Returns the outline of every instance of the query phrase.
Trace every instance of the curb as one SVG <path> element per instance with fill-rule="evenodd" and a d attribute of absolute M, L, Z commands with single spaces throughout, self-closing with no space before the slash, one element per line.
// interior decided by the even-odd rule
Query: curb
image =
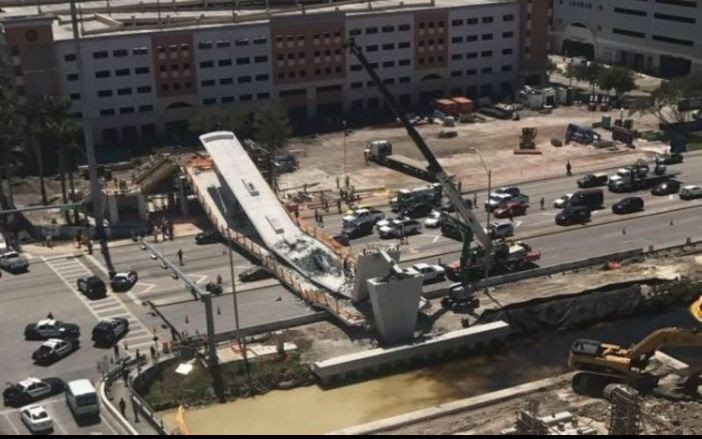
<path fill-rule="evenodd" d="M 536 392 L 542 392 L 558 385 L 575 375 L 575 371 L 551 378 L 524 384 L 497 391 L 428 408 L 358 426 L 348 428 L 329 433 L 329 435 L 364 435 L 381 433 L 394 429 L 434 419 L 468 410 L 478 409 Z"/>
<path fill-rule="evenodd" d="M 112 404 L 109 400 L 106 395 L 105 388 L 106 385 L 105 380 L 101 380 L 99 387 L 99 396 L 103 406 L 107 408 L 110 413 L 119 423 L 121 427 L 131 435 L 135 436 L 140 434 L 119 412 Z"/>

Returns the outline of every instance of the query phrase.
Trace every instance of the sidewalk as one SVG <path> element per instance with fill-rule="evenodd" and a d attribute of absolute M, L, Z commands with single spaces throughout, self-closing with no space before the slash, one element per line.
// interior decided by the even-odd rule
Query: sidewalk
<path fill-rule="evenodd" d="M 152 427 L 150 423 L 139 413 L 138 417 L 134 417 L 136 412 L 131 400 L 130 393 L 126 385 L 122 379 L 118 377 L 112 384 L 108 393 L 107 391 L 108 399 L 106 402 L 113 406 L 117 413 L 119 413 L 119 403 L 122 398 L 126 403 L 126 407 L 124 419 L 128 423 L 137 431 L 139 435 L 159 435 L 158 431 Z"/>

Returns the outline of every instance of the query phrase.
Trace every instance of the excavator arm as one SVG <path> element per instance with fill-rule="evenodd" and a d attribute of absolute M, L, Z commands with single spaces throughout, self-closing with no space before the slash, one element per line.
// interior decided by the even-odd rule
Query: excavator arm
<path fill-rule="evenodd" d="M 643 356 L 651 356 L 658 350 L 663 347 L 702 347 L 702 332 L 695 329 L 689 329 L 674 327 L 669 327 L 657 330 L 630 348 L 629 357 L 632 361 Z"/>
<path fill-rule="evenodd" d="M 455 208 L 460 218 L 470 232 L 464 236 L 464 258 L 465 256 L 465 249 L 475 238 L 489 256 L 492 252 L 492 242 L 478 221 L 464 202 L 462 196 L 446 173 L 429 146 L 403 113 L 399 110 L 399 106 L 395 98 L 377 74 L 353 39 L 348 39 L 345 45 L 358 60 L 376 85 L 384 99 L 388 107 L 402 124 L 410 137 L 418 148 L 428 164 L 427 171 L 435 176 L 437 182 L 441 184 L 443 191 Z M 404 172 L 399 168 L 398 171 Z"/>

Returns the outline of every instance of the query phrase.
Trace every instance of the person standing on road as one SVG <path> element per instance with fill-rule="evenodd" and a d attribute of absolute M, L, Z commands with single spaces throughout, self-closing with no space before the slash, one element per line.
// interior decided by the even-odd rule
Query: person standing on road
<path fill-rule="evenodd" d="M 126 408 L 126 403 L 124 399 L 125 398 L 120 398 L 119 405 L 120 412 L 123 418 L 124 416 L 125 418 Z"/>
<path fill-rule="evenodd" d="M 222 286 L 223 284 L 223 280 L 221 275 L 217 275 L 216 281 L 218 286 Z"/>
<path fill-rule="evenodd" d="M 568 176 L 572 176 L 572 166 L 569 160 L 568 159 L 566 166 L 566 175 Z"/>
<path fill-rule="evenodd" d="M 545 210 L 545 199 L 542 197 L 540 200 L 540 206 L 541 210 Z"/>
<path fill-rule="evenodd" d="M 174 239 L 174 226 L 172 222 L 170 220 L 168 223 L 167 221 L 167 226 L 169 238 L 169 240 L 173 241 Z"/>
<path fill-rule="evenodd" d="M 184 265 L 183 260 L 183 253 L 182 249 L 179 249 L 177 253 L 177 256 L 179 261 L 179 265 L 182 266 Z"/>

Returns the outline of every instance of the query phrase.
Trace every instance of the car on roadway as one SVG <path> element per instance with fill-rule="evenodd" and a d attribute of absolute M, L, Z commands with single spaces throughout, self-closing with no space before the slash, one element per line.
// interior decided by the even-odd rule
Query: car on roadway
<path fill-rule="evenodd" d="M 433 210 L 425 220 L 423 225 L 428 228 L 439 228 L 443 223 L 448 215 L 446 211 Z"/>
<path fill-rule="evenodd" d="M 503 239 L 514 235 L 514 225 L 510 222 L 494 222 L 489 225 L 485 231 L 491 239 Z"/>
<path fill-rule="evenodd" d="M 342 216 L 342 222 L 344 226 L 354 224 L 359 224 L 368 222 L 374 224 L 381 220 L 385 218 L 385 213 L 378 209 L 373 208 L 371 209 L 359 209 L 355 210 L 353 214 Z"/>
<path fill-rule="evenodd" d="M 92 330 L 92 341 L 99 346 L 112 346 L 122 338 L 129 330 L 129 321 L 125 318 L 115 317 L 117 318 L 111 318 L 100 320 Z"/>
<path fill-rule="evenodd" d="M 21 408 L 20 415 L 22 421 L 32 434 L 48 433 L 53 432 L 53 423 L 52 419 L 42 405 L 32 405 Z"/>
<path fill-rule="evenodd" d="M 395 216 L 393 217 L 389 217 L 377 222 L 375 226 L 378 231 L 381 227 L 387 226 L 391 226 L 391 227 L 402 222 L 410 219 L 409 217 Z"/>
<path fill-rule="evenodd" d="M 445 268 L 440 265 L 431 264 L 423 263 L 419 263 L 412 266 L 411 269 L 419 274 L 423 276 L 423 283 L 426 284 L 440 282 L 444 280 L 446 276 L 446 272 Z"/>
<path fill-rule="evenodd" d="M 451 213 L 455 213 L 456 209 L 455 205 L 450 200 L 446 198 L 441 201 L 439 210 L 444 211 Z M 465 206 L 470 209 L 474 208 L 472 199 L 468 197 L 461 198 Z"/>
<path fill-rule="evenodd" d="M 88 277 L 82 277 L 77 280 L 77 287 L 80 292 L 89 299 L 94 300 L 98 299 L 105 298 L 107 294 L 107 289 L 105 284 L 99 277 L 95 276 Z"/>
<path fill-rule="evenodd" d="M 422 218 L 427 216 L 434 210 L 434 206 L 428 203 L 420 203 L 402 211 L 400 214 L 401 217 L 407 217 L 413 219 Z"/>
<path fill-rule="evenodd" d="M 5 406 L 10 407 L 19 407 L 28 404 L 59 394 L 65 390 L 65 381 L 55 377 L 41 379 L 30 377 L 15 384 L 8 384 L 3 393 L 3 401 Z"/>
<path fill-rule="evenodd" d="M 195 241 L 197 245 L 203 245 L 219 243 L 221 238 L 219 232 L 214 230 L 210 230 L 199 233 L 195 236 Z"/>
<path fill-rule="evenodd" d="M 15 251 L 11 251 L 0 254 L 0 268 L 12 273 L 20 273 L 28 271 L 29 263 L 26 257 Z"/>
<path fill-rule="evenodd" d="M 112 277 L 111 282 L 111 287 L 113 291 L 118 292 L 123 292 L 128 291 L 137 283 L 138 279 L 138 273 L 135 271 L 129 271 L 125 272 L 121 272 L 117 273 Z"/>
<path fill-rule="evenodd" d="M 273 275 L 267 268 L 260 266 L 254 266 L 247 269 L 240 273 L 238 277 L 241 282 L 251 282 L 266 279 L 273 277 Z"/>
<path fill-rule="evenodd" d="M 602 186 L 607 186 L 609 178 L 606 173 L 596 173 L 594 174 L 587 174 L 579 179 L 578 178 L 577 183 L 578 187 L 583 189 L 588 188 L 592 188 Z"/>
<path fill-rule="evenodd" d="M 640 197 L 626 197 L 612 205 L 612 212 L 616 214 L 625 214 L 637 212 L 644 210 L 644 200 Z"/>
<path fill-rule="evenodd" d="M 43 340 L 61 338 L 78 338 L 80 335 L 80 329 L 78 325 L 74 324 L 66 323 L 50 318 L 41 320 L 34 324 L 30 324 L 25 327 L 24 334 L 26 340 Z"/>
<path fill-rule="evenodd" d="M 695 199 L 702 198 L 702 186 L 698 185 L 686 185 L 681 188 L 679 195 L 680 199 L 685 200 L 690 200 Z"/>
<path fill-rule="evenodd" d="M 69 339 L 50 339 L 46 341 L 32 354 L 32 358 L 36 364 L 45 365 L 52 364 L 64 358 L 79 349 L 80 343 L 77 338 L 73 338 Z"/>
<path fill-rule="evenodd" d="M 555 219 L 556 225 L 566 226 L 576 224 L 583 224 L 591 220 L 591 211 L 589 208 L 582 206 L 578 206 L 576 207 L 567 207 L 562 211 L 556 215 Z"/>
<path fill-rule="evenodd" d="M 652 195 L 661 196 L 676 194 L 679 192 L 682 186 L 681 182 L 677 180 L 669 180 L 656 185 L 651 191 Z"/>
<path fill-rule="evenodd" d="M 422 225 L 419 221 L 408 219 L 392 225 L 384 226 L 379 229 L 379 234 L 381 238 L 400 238 L 403 236 L 408 236 L 420 233 Z"/>
<path fill-rule="evenodd" d="M 572 193 L 568 193 L 555 200 L 553 204 L 554 208 L 561 209 L 565 208 L 567 206 L 568 202 L 572 197 L 573 195 Z"/>
<path fill-rule="evenodd" d="M 350 246 L 350 240 L 348 236 L 342 233 L 335 235 L 331 238 L 338 244 L 346 247 Z"/>
<path fill-rule="evenodd" d="M 510 202 L 504 206 L 498 208 L 494 210 L 494 216 L 500 219 L 511 218 L 513 217 L 526 215 L 528 206 L 524 204 L 514 202 Z"/>
<path fill-rule="evenodd" d="M 528 206 L 529 202 L 529 198 L 527 195 L 520 193 L 516 195 L 510 192 L 502 192 L 496 191 L 491 194 L 485 204 L 486 211 L 487 210 L 493 211 L 499 208 L 506 206 L 507 204 L 514 203 L 522 204 Z"/>
<path fill-rule="evenodd" d="M 667 153 L 656 156 L 656 164 L 667 165 L 671 165 L 683 163 L 684 158 L 682 154 L 678 153 Z"/>
<path fill-rule="evenodd" d="M 341 234 L 346 235 L 350 239 L 355 239 L 364 237 L 373 234 L 374 228 L 374 223 L 366 221 L 367 222 L 352 223 L 347 225 L 342 228 Z"/>

